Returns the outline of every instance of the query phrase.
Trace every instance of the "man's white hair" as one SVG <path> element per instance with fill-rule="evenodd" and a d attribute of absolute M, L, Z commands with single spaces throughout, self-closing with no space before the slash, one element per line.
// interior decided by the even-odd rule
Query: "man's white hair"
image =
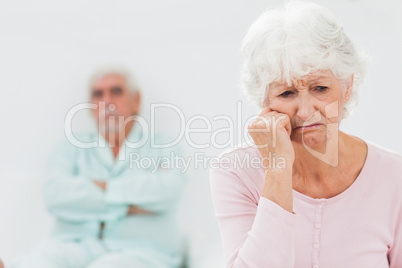
<path fill-rule="evenodd" d="M 98 81 L 108 75 L 112 75 L 113 74 L 121 76 L 125 79 L 128 86 L 132 94 L 139 90 L 139 87 L 135 79 L 132 74 L 128 71 L 128 69 L 123 66 L 119 65 L 104 65 L 106 66 L 102 66 L 94 71 L 91 76 L 89 82 L 89 86 L 91 89 L 93 85 Z"/>
<path fill-rule="evenodd" d="M 300 78 L 310 73 L 326 70 L 331 70 L 335 77 L 340 80 L 344 88 L 350 82 L 350 78 L 354 73 L 354 83 L 351 97 L 344 108 L 343 117 L 347 117 L 356 105 L 358 98 L 358 87 L 362 82 L 370 61 L 368 56 L 362 52 L 356 50 L 354 45 L 345 33 L 342 26 L 337 23 L 333 14 L 326 8 L 317 4 L 299 1 L 301 2 L 291 2 L 283 7 L 266 11 L 252 24 L 242 43 L 242 49 L 244 60 L 244 64 L 241 76 L 241 83 L 250 99 L 262 107 L 267 96 L 269 84 L 275 81 L 287 82 L 290 86 L 292 78 Z"/>

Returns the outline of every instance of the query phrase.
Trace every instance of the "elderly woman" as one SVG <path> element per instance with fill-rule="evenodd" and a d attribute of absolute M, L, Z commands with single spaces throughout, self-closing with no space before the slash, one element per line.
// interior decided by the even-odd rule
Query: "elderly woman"
<path fill-rule="evenodd" d="M 265 12 L 250 28 L 244 40 L 243 49 L 245 61 L 242 76 L 242 82 L 250 96 L 263 108 L 260 114 L 249 126 L 248 131 L 254 143 L 228 151 L 221 156 L 220 168 L 211 171 L 211 183 L 214 205 L 222 237 L 227 267 L 254 268 L 322 267 L 329 268 L 369 268 L 402 267 L 402 157 L 382 149 L 375 145 L 339 130 L 340 121 L 349 114 L 357 96 L 357 87 L 362 81 L 367 64 L 366 56 L 356 50 L 342 28 L 327 9 L 315 4 L 299 2 L 289 4 L 282 8 Z"/>

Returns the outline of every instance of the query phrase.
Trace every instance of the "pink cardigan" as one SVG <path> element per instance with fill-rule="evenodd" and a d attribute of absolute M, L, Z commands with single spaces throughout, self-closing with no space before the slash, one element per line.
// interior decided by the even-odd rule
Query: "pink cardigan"
<path fill-rule="evenodd" d="M 257 149 L 245 146 L 225 153 L 221 156 L 220 168 L 211 169 L 211 186 L 214 205 L 220 229 L 226 261 L 226 267 L 249 268 L 362 268 L 402 268 L 402 157 L 367 142 L 368 154 L 363 169 L 353 184 L 341 194 L 331 198 L 314 199 L 293 190 L 294 214 L 288 212 L 275 203 L 261 196 L 264 177 L 264 168 L 246 167 L 247 158 L 261 157 Z"/>

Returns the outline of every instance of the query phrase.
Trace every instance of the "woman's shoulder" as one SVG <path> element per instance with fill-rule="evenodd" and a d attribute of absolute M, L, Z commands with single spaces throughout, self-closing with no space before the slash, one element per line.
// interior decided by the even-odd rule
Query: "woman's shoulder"
<path fill-rule="evenodd" d="M 262 186 L 264 178 L 264 169 L 261 155 L 256 147 L 251 143 L 243 143 L 233 148 L 228 149 L 219 155 L 217 162 L 210 166 L 210 182 L 213 195 L 215 199 L 224 196 L 229 196 L 239 198 L 247 198 L 257 204 L 260 196 L 260 190 Z"/>
<path fill-rule="evenodd" d="M 229 148 L 224 151 L 219 155 L 219 159 L 226 158 L 244 158 L 252 156 L 253 157 L 261 157 L 258 150 L 254 144 L 250 141 L 246 141 L 236 146 Z"/>
<path fill-rule="evenodd" d="M 211 177 L 220 177 L 224 176 L 232 178 L 236 177 L 242 181 L 247 184 L 254 180 L 260 181 L 259 180 L 263 179 L 264 170 L 263 161 L 262 157 L 258 150 L 253 143 L 249 142 L 245 142 L 233 148 L 229 148 L 218 156 L 217 165 L 211 168 L 210 172 L 212 173 Z"/>
<path fill-rule="evenodd" d="M 369 141 L 365 141 L 368 147 L 368 154 L 367 159 L 365 165 L 367 170 L 366 174 L 373 177 L 381 178 L 383 183 L 385 180 L 391 182 L 390 185 L 395 185 L 395 183 L 402 187 L 402 156 L 399 154 L 391 150 Z"/>
<path fill-rule="evenodd" d="M 228 149 L 222 153 L 218 157 L 218 162 L 220 163 L 220 167 L 235 171 L 236 173 L 240 173 L 246 175 L 250 173 L 254 174 L 260 170 L 264 168 L 263 163 L 263 159 L 258 149 L 252 142 L 245 142 L 235 147 Z"/>
<path fill-rule="evenodd" d="M 402 168 L 402 155 L 401 155 L 396 152 L 392 150 L 379 145 L 373 142 L 367 140 L 365 141 L 368 147 L 369 153 L 371 156 L 371 160 L 374 160 L 377 164 L 386 165 L 384 166 L 395 165 L 400 166 L 401 170 Z"/>

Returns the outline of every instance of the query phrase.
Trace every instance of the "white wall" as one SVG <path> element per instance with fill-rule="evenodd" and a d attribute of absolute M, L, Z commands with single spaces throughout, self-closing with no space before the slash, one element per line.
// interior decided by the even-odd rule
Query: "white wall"
<path fill-rule="evenodd" d="M 182 0 L 90 1 L 76 0 L 63 2 L 46 0 L 26 1 L 2 2 L 0 9 L 0 112 L 1 116 L 0 187 L 0 256 L 7 261 L 28 250 L 48 233 L 51 220 L 43 208 L 40 197 L 40 184 L 45 161 L 55 142 L 63 138 L 64 116 L 73 105 L 86 100 L 86 84 L 88 75 L 98 65 L 110 62 L 122 63 L 130 68 L 136 75 L 142 87 L 144 99 L 143 112 L 149 114 L 149 104 L 156 102 L 170 102 L 181 108 L 187 118 L 199 114 L 209 117 L 222 114 L 236 118 L 236 102 L 241 99 L 244 119 L 258 111 L 244 99 L 237 88 L 241 66 L 240 43 L 249 25 L 265 9 L 283 1 L 243 0 Z M 402 153 L 401 124 L 402 104 L 402 33 L 401 2 L 397 0 L 335 1 L 325 0 L 320 2 L 331 8 L 336 14 L 351 37 L 373 57 L 373 65 L 361 90 L 361 103 L 353 116 L 342 125 L 343 130 Z M 186 208 L 196 207 L 192 212 L 201 228 L 215 228 L 208 186 L 208 172 L 199 168 L 191 171 L 191 186 L 195 201 Z M 158 115 L 159 128 L 173 135 L 177 134 L 178 118 L 171 110 Z M 85 129 L 89 116 L 85 113 L 80 113 L 74 125 L 75 129 Z M 194 139 L 204 142 L 209 140 L 209 134 L 196 134 Z M 221 150 L 209 148 L 202 151 L 209 155 L 215 155 Z M 225 125 L 221 122 L 215 122 L 212 129 L 217 129 Z"/>

